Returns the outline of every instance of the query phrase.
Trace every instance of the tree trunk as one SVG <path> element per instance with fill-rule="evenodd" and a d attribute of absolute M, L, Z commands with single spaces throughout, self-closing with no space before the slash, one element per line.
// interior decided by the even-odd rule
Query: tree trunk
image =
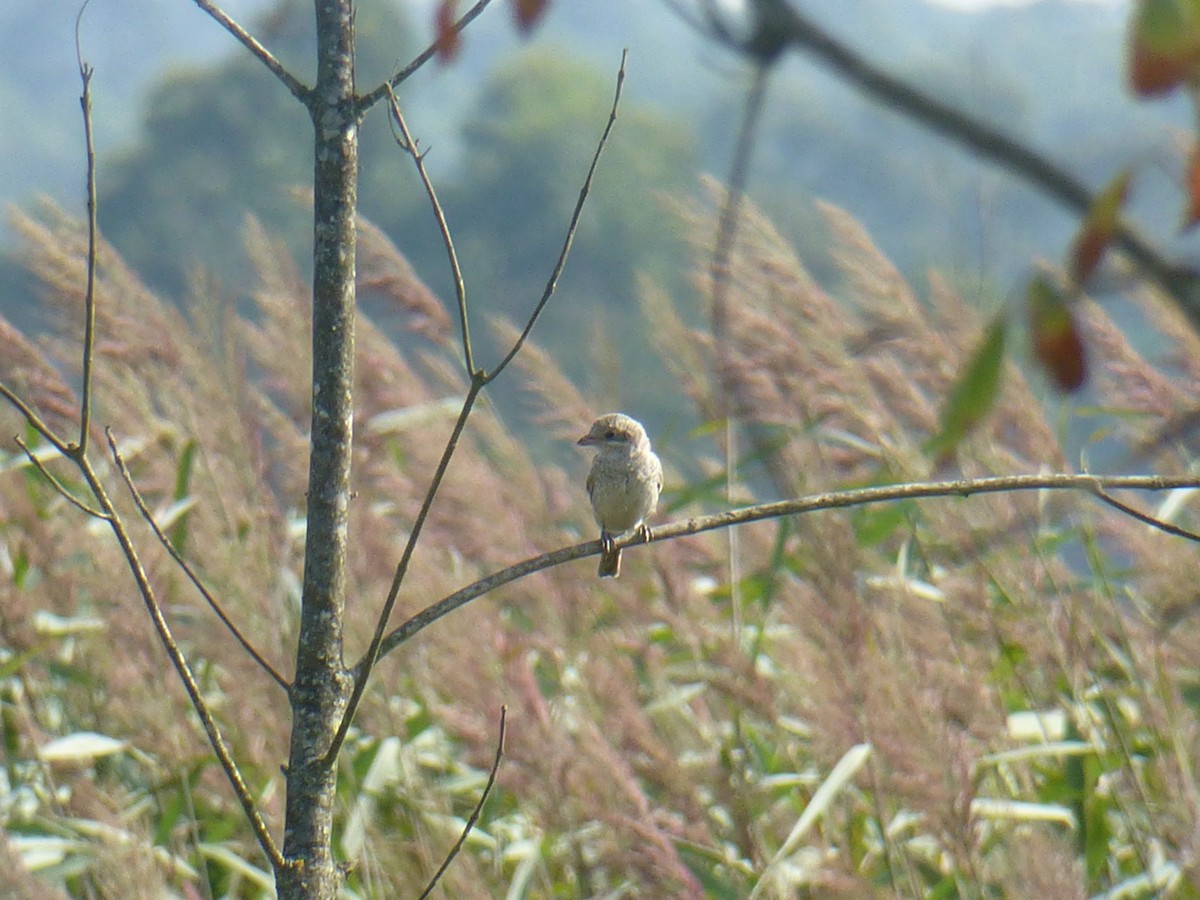
<path fill-rule="evenodd" d="M 314 199 L 313 358 L 311 447 L 304 577 L 296 675 L 290 697 L 293 716 L 288 775 L 283 871 L 275 873 L 280 898 L 334 898 L 341 880 L 332 855 L 332 818 L 337 761 L 323 759 L 346 704 L 351 681 L 343 661 L 343 626 L 347 529 L 352 443 L 357 168 L 359 113 L 355 99 L 353 12 L 351 0 L 315 0 L 319 74 L 310 105 L 315 134 Z"/>

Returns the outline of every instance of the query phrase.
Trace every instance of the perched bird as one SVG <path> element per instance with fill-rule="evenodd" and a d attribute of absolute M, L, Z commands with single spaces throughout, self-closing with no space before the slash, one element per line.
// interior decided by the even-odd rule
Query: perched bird
<path fill-rule="evenodd" d="M 587 435 L 576 441 L 579 446 L 595 447 L 598 451 L 587 479 L 587 488 L 596 520 L 600 527 L 603 547 L 598 570 L 599 577 L 617 577 L 620 569 L 620 550 L 613 546 L 614 538 L 637 528 L 644 538 L 649 538 L 649 530 L 644 520 L 654 512 L 663 483 L 661 462 L 653 451 L 643 426 L 635 420 L 623 414 L 613 413 L 601 416 L 592 425 Z"/>

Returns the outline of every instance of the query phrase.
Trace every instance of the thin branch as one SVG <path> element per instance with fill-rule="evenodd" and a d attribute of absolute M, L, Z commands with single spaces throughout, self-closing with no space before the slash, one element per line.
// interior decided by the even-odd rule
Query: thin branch
<path fill-rule="evenodd" d="M 1166 533 L 1200 543 L 1200 534 L 1180 527 L 1143 512 L 1118 500 L 1101 488 L 1096 488 L 1093 492 L 1098 499 L 1127 515 L 1150 526 Z"/>
<path fill-rule="evenodd" d="M 599 141 L 573 212 L 562 249 L 550 276 L 543 294 L 521 333 L 508 353 L 484 380 L 485 385 L 495 380 L 519 352 L 532 330 L 541 313 L 555 292 L 558 280 L 568 257 L 587 196 L 601 155 L 616 120 L 626 72 L 628 49 L 623 51 L 610 116 Z"/>
<path fill-rule="evenodd" d="M 475 374 L 456 421 L 413 525 L 376 624 L 376 628 L 367 651 L 354 670 L 355 682 L 343 716 L 325 757 L 326 763 L 335 760 L 355 714 L 374 666 L 378 659 L 388 624 L 422 530 L 472 409 L 485 383 L 482 374 Z"/>
<path fill-rule="evenodd" d="M 497 777 L 498 769 L 504 752 L 506 728 L 507 705 L 501 705 L 499 731 L 495 756 L 484 789 L 459 838 L 425 889 L 419 896 L 418 900 L 425 900 L 430 894 L 461 849 L 470 832 L 476 824 Z"/>
<path fill-rule="evenodd" d="M 51 444 L 61 453 L 69 458 L 71 456 L 69 445 L 55 434 L 53 430 L 17 395 L 4 384 L 0 382 L 0 396 L 7 400 L 25 419 L 34 430 Z"/>
<path fill-rule="evenodd" d="M 167 622 L 130 536 L 88 458 L 80 457 L 76 462 L 101 508 L 108 516 L 109 523 L 136 583 L 137 588 L 161 642 L 180 678 L 225 774 L 254 831 L 259 844 L 276 871 L 284 866 L 285 862 L 266 826 L 215 721 L 198 684 Z M 114 457 L 118 451 L 110 428 L 106 430 L 106 436 Z"/>
<path fill-rule="evenodd" d="M 243 648 L 286 693 L 290 688 L 290 684 L 256 649 L 231 620 L 191 566 L 176 549 L 158 524 L 136 485 L 124 459 L 115 445 L 110 441 L 114 458 L 121 476 L 141 515 L 170 556 L 183 571 L 217 616 Z"/>
<path fill-rule="evenodd" d="M 616 546 L 622 548 L 677 538 L 762 520 L 883 502 L 944 497 L 967 498 L 974 494 L 1042 490 L 1077 490 L 1099 495 L 1101 491 L 1116 489 L 1159 491 L 1200 486 L 1200 476 L 1099 476 L 1087 474 L 1049 474 L 1045 475 L 1018 475 L 874 487 L 834 492 L 746 507 L 716 514 L 677 521 L 654 527 L 648 537 L 636 532 L 616 540 Z M 531 574 L 574 560 L 596 555 L 603 549 L 599 540 L 558 549 L 519 563 L 480 579 L 419 612 L 388 634 L 381 644 L 379 657 L 386 655 L 434 622 L 482 595 Z"/>
<path fill-rule="evenodd" d="M 390 91 L 397 87 L 437 54 L 440 40 L 436 40 L 404 68 L 398 72 L 387 82 L 375 88 L 361 98 L 359 102 L 360 111 L 365 111 L 388 95 Z M 491 0 L 479 0 L 476 4 L 456 22 L 450 31 L 455 34 L 459 33 L 487 7 Z"/>
<path fill-rule="evenodd" d="M 260 43 L 239 24 L 229 16 L 218 6 L 210 0 L 194 0 L 197 6 L 209 15 L 238 41 L 284 84 L 291 94 L 307 106 L 311 96 L 311 89 L 297 79 Z"/>
<path fill-rule="evenodd" d="M 450 230 L 437 194 L 424 166 L 424 154 L 418 151 L 417 143 L 412 137 L 402 113 L 396 96 L 390 85 L 387 86 L 393 126 L 400 128 L 400 135 L 395 137 L 397 143 L 413 160 L 431 203 L 448 256 L 459 310 L 465 367 L 469 376 L 474 378 L 476 374 L 472 344 L 470 336 L 465 282 L 462 273 Z"/>
<path fill-rule="evenodd" d="M 105 520 L 109 518 L 106 514 L 89 506 L 74 496 L 69 489 L 58 480 L 42 463 L 23 439 L 19 436 L 14 439 L 18 445 L 24 452 L 29 460 L 39 472 L 65 500 L 89 516 L 97 519 Z"/>
<path fill-rule="evenodd" d="M 83 88 L 80 100 L 84 124 L 86 155 L 86 181 L 88 225 L 88 243 L 86 279 L 84 336 L 82 352 L 82 376 L 79 439 L 72 455 L 87 453 L 91 416 L 92 370 L 94 360 L 95 302 L 95 280 L 97 247 L 97 199 L 90 85 L 94 69 L 83 61 L 80 45 L 80 24 L 87 2 L 81 7 L 76 20 L 76 42 L 77 60 Z"/>

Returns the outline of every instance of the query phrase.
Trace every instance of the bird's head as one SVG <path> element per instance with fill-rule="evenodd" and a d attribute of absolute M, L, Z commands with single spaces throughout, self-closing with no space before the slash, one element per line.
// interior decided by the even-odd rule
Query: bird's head
<path fill-rule="evenodd" d="M 628 416 L 616 412 L 600 416 L 592 425 L 588 433 L 577 441 L 578 446 L 605 448 L 605 447 L 636 447 L 646 441 L 646 434 L 640 423 Z"/>

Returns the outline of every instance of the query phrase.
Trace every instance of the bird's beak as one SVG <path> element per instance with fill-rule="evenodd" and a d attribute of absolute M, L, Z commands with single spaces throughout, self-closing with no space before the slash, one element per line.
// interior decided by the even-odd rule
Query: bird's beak
<path fill-rule="evenodd" d="M 578 446 L 591 446 L 597 443 L 597 439 L 589 433 L 581 438 L 576 442 Z"/>

